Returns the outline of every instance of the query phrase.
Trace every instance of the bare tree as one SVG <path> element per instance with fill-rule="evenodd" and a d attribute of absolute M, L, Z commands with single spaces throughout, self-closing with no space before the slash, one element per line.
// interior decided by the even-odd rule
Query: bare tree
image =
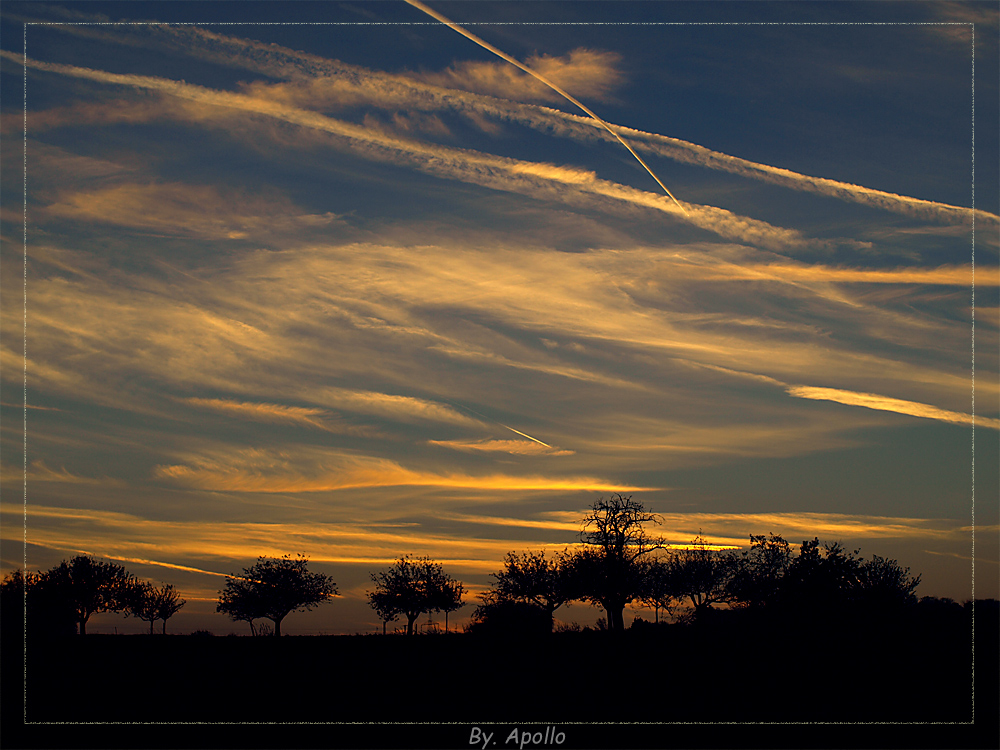
<path fill-rule="evenodd" d="M 263 618 L 271 620 L 274 627 L 274 635 L 281 636 L 280 624 L 290 612 L 309 610 L 337 595 L 336 584 L 326 575 L 307 571 L 307 558 L 300 554 L 295 560 L 286 555 L 281 558 L 260 557 L 255 565 L 244 569 L 241 576 L 227 576 L 225 589 L 219 592 L 217 611 L 227 614 L 234 620 L 244 620 L 250 622 L 253 633 L 253 620 Z"/>
<path fill-rule="evenodd" d="M 584 522 L 580 540 L 587 546 L 573 557 L 572 565 L 577 597 L 600 605 L 607 612 L 609 630 L 615 634 L 624 631 L 623 613 L 625 606 L 645 595 L 650 581 L 651 563 L 647 556 L 655 550 L 665 548 L 666 542 L 662 537 L 649 535 L 647 525 L 661 523 L 657 515 L 646 511 L 642 503 L 620 494 L 614 494 L 607 500 L 602 498 L 595 502 Z"/>

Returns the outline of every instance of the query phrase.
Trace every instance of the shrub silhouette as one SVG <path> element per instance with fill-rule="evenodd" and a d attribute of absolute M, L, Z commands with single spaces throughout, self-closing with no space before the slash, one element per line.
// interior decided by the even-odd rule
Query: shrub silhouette
<path fill-rule="evenodd" d="M 554 611 L 574 598 L 574 586 L 571 577 L 571 555 L 566 551 L 547 559 L 544 552 L 509 552 L 506 556 L 503 569 L 491 575 L 495 580 L 491 589 L 479 596 L 483 603 L 476 611 L 503 602 L 521 602 L 535 605 L 545 610 L 551 631 Z"/>
<path fill-rule="evenodd" d="M 530 602 L 501 599 L 481 604 L 474 612 L 472 621 L 465 630 L 469 633 L 495 636 L 518 637 L 543 636 L 550 635 L 552 628 L 552 619 L 550 613 L 543 606 Z"/>

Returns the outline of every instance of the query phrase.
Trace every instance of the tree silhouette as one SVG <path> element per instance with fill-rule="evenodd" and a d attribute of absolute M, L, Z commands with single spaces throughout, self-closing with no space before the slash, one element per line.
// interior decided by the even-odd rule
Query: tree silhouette
<path fill-rule="evenodd" d="M 692 614 L 695 619 L 701 617 L 712 605 L 729 601 L 729 583 L 733 573 L 733 558 L 712 550 L 704 538 L 699 534 L 684 548 L 673 553 L 666 563 L 666 582 L 653 587 L 656 589 L 664 589 L 675 597 L 689 600 L 693 609 Z"/>
<path fill-rule="evenodd" d="M 79 627 L 79 635 L 86 635 L 86 625 L 92 614 L 104 612 L 122 612 L 128 610 L 130 593 L 135 584 L 135 578 L 122 566 L 94 559 L 81 554 L 39 575 L 36 584 L 47 598 L 62 599 L 72 609 L 74 620 Z"/>
<path fill-rule="evenodd" d="M 286 555 L 281 558 L 260 557 L 254 565 L 244 569 L 241 576 L 227 576 L 225 589 L 219 592 L 217 611 L 229 615 L 234 621 L 249 621 L 253 632 L 253 620 L 263 618 L 272 620 L 275 636 L 281 636 L 280 623 L 290 612 L 310 610 L 338 594 L 336 584 L 326 575 L 307 571 L 307 559 L 301 554 L 294 559 Z"/>
<path fill-rule="evenodd" d="M 552 628 L 554 611 L 574 598 L 573 584 L 570 578 L 570 556 L 568 552 L 558 553 L 554 558 L 546 558 L 545 552 L 509 552 L 505 557 L 503 570 L 490 575 L 496 579 L 491 589 L 480 596 L 485 606 L 503 601 L 518 601 L 535 604 L 543 609 L 547 615 L 550 632 Z"/>
<path fill-rule="evenodd" d="M 445 632 L 448 632 L 448 616 L 450 612 L 455 611 L 463 606 L 462 596 L 464 592 L 464 586 L 461 582 L 445 577 L 434 578 L 434 587 L 430 593 L 434 604 L 433 611 L 445 612 Z"/>
<path fill-rule="evenodd" d="M 155 621 L 159 619 L 163 619 L 162 633 L 165 634 L 166 623 L 168 619 L 186 604 L 186 600 L 180 598 L 178 593 L 171 584 L 166 584 L 158 588 L 148 581 L 136 582 L 129 594 L 127 613 L 150 623 L 150 634 L 152 634 Z"/>
<path fill-rule="evenodd" d="M 260 586 L 254 581 L 245 577 L 229 576 L 226 581 L 225 589 L 219 593 L 219 598 L 216 611 L 226 614 L 234 621 L 244 621 L 248 622 L 252 635 L 256 636 L 257 632 L 254 624 L 255 620 L 265 617 L 265 606 L 261 596 Z"/>
<path fill-rule="evenodd" d="M 467 628 L 467 633 L 506 637 L 547 636 L 552 631 L 552 618 L 550 613 L 542 606 L 531 601 L 498 598 L 494 596 L 486 596 L 473 613 L 471 622 Z"/>
<path fill-rule="evenodd" d="M 792 557 L 788 542 L 778 535 L 771 534 L 769 537 L 750 535 L 751 548 L 731 557 L 733 568 L 728 587 L 729 600 L 732 605 L 745 608 L 758 609 L 775 605 L 779 600 L 784 577 L 788 572 Z"/>
<path fill-rule="evenodd" d="M 157 595 L 156 599 L 157 607 L 157 617 L 162 620 L 162 629 L 161 633 L 165 635 L 167 621 L 175 614 L 186 604 L 186 600 L 182 599 L 171 584 L 166 584 L 157 590 Z"/>
<path fill-rule="evenodd" d="M 914 577 L 909 576 L 910 567 L 904 568 L 895 560 L 873 555 L 871 560 L 865 561 L 860 565 L 857 575 L 857 600 L 865 606 L 880 608 L 897 608 L 916 604 L 915 590 L 921 581 L 921 574 Z"/>
<path fill-rule="evenodd" d="M 573 556 L 571 564 L 578 598 L 600 605 L 607 613 L 609 630 L 616 634 L 624 631 L 623 612 L 625 606 L 647 594 L 650 579 L 651 565 L 646 556 L 654 550 L 663 548 L 667 545 L 663 537 L 651 537 L 645 528 L 647 524 L 661 522 L 655 514 L 647 512 L 641 503 L 621 494 L 614 494 L 607 500 L 601 498 L 593 504 L 591 511 L 584 520 L 581 541 L 587 546 Z"/>
<path fill-rule="evenodd" d="M 398 559 L 389 570 L 370 574 L 376 588 L 368 593 L 369 603 L 385 624 L 400 615 L 407 616 L 407 635 L 413 635 L 413 624 L 420 614 L 435 611 L 453 611 L 463 605 L 461 599 L 464 590 L 462 584 L 444 573 L 442 565 L 425 557 L 414 559 L 408 555 Z"/>
<path fill-rule="evenodd" d="M 675 581 L 675 573 L 672 567 L 672 559 L 667 557 L 649 559 L 646 563 L 646 570 L 647 578 L 639 599 L 645 606 L 654 608 L 655 614 L 655 622 L 659 622 L 660 613 L 661 609 L 668 613 L 672 611 L 673 606 L 679 598 Z"/>
<path fill-rule="evenodd" d="M 858 575 L 862 562 L 857 556 L 859 549 L 849 553 L 837 542 L 824 544 L 821 548 L 818 538 L 802 542 L 798 555 L 791 559 L 779 588 L 780 603 L 789 608 L 823 611 L 837 607 L 846 608 L 855 601 L 858 588 Z"/>
<path fill-rule="evenodd" d="M 128 606 L 126 612 L 127 616 L 132 616 L 149 623 L 150 627 L 149 632 L 152 636 L 155 621 L 158 617 L 156 603 L 155 587 L 149 581 L 137 581 L 128 594 Z"/>

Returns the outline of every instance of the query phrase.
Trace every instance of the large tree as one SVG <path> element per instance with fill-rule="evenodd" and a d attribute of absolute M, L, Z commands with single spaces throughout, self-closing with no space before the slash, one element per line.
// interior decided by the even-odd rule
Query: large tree
<path fill-rule="evenodd" d="M 281 636 L 281 622 L 290 612 L 310 610 L 327 601 L 338 593 L 336 585 L 331 578 L 323 574 L 308 571 L 307 566 L 308 559 L 301 554 L 294 558 L 287 555 L 280 558 L 259 557 L 255 564 L 243 570 L 242 574 L 227 576 L 225 589 L 219 592 L 217 611 L 229 615 L 233 620 L 250 622 L 253 633 L 253 620 L 263 618 L 271 620 L 274 627 L 274 635 Z"/>
<path fill-rule="evenodd" d="M 135 584 L 135 578 L 122 565 L 101 561 L 85 555 L 80 555 L 66 561 L 39 575 L 35 584 L 48 598 L 63 599 L 72 610 L 81 635 L 86 635 L 86 623 L 93 614 L 104 612 L 123 612 L 128 609 L 130 594 Z"/>
<path fill-rule="evenodd" d="M 646 595 L 650 579 L 651 561 L 648 554 L 667 545 L 664 538 L 650 535 L 647 525 L 660 523 L 659 516 L 646 511 L 642 503 L 620 494 L 614 494 L 608 499 L 601 498 L 594 503 L 584 522 L 581 539 L 585 547 L 573 557 L 572 568 L 579 598 L 601 606 L 607 614 L 609 628 L 614 634 L 624 631 L 623 613 L 625 606 Z"/>
<path fill-rule="evenodd" d="M 496 579 L 491 589 L 481 595 L 483 605 L 487 606 L 506 601 L 518 601 L 535 604 L 544 610 L 548 618 L 550 631 L 552 627 L 554 611 L 574 598 L 576 594 L 570 575 L 570 556 L 568 552 L 557 553 L 554 557 L 546 557 L 544 552 L 508 552 L 504 562 L 504 568 L 491 576 Z"/>
<path fill-rule="evenodd" d="M 407 635 L 413 635 L 414 623 L 421 613 L 436 611 L 451 612 L 462 606 L 463 585 L 444 572 L 441 564 L 424 557 L 415 559 L 408 555 L 400 558 L 387 570 L 370 574 L 376 589 L 368 592 L 369 603 L 385 624 L 403 614 L 407 619 Z"/>

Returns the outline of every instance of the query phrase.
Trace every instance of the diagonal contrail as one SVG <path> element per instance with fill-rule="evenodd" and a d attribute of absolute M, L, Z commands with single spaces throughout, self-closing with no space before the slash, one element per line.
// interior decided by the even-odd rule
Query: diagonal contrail
<path fill-rule="evenodd" d="M 547 78 L 524 65 L 515 59 L 466 30 L 417 0 L 406 0 L 407 3 L 436 19 L 477 44 L 527 73 L 558 93 L 579 108 L 596 121 L 622 144 L 646 170 L 683 213 L 688 213 L 664 184 L 636 152 L 611 126 L 582 103 Z"/>
<path fill-rule="evenodd" d="M 552 446 L 527 434 L 508 426 L 477 411 L 466 406 L 449 401 L 446 399 L 441 399 L 452 405 L 470 412 L 489 421 L 499 425 L 513 432 L 548 448 L 552 448 Z"/>

